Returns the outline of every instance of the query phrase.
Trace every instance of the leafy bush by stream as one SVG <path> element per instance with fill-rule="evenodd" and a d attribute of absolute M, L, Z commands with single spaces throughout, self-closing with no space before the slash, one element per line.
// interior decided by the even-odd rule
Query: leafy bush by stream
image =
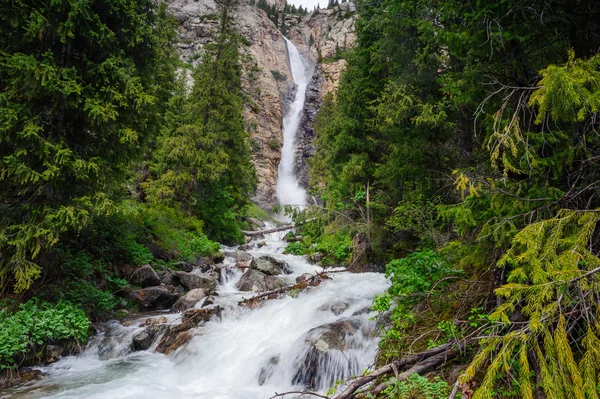
<path fill-rule="evenodd" d="M 67 301 L 61 301 L 56 304 L 31 300 L 20 305 L 18 311 L 12 312 L 7 308 L 7 300 L 0 311 L 0 369 L 13 368 L 18 366 L 29 357 L 42 355 L 37 354 L 47 343 L 55 343 L 62 340 L 74 340 L 79 343 L 83 343 L 87 340 L 90 323 L 83 311 Z"/>

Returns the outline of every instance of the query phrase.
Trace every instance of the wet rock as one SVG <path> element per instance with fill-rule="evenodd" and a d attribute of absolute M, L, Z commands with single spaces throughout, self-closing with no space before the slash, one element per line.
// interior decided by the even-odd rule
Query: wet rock
<path fill-rule="evenodd" d="M 280 357 L 278 356 L 274 356 L 269 359 L 269 360 L 265 366 L 261 368 L 261 370 L 259 374 L 258 381 L 259 386 L 260 386 L 264 385 L 267 380 L 272 376 L 276 368 L 280 361 Z"/>
<path fill-rule="evenodd" d="M 239 246 L 238 247 L 237 249 L 241 251 L 246 251 L 251 250 L 252 247 L 248 244 L 244 244 Z"/>
<path fill-rule="evenodd" d="M 249 253 L 237 250 L 232 250 L 234 251 L 226 251 L 224 254 L 225 256 L 233 258 L 235 262 L 240 261 L 251 261 L 253 257 Z"/>
<path fill-rule="evenodd" d="M 334 385 L 336 377 L 345 378 L 351 374 L 360 371 L 347 368 L 352 364 L 352 359 L 346 359 L 348 350 L 362 345 L 361 339 L 354 339 L 362 337 L 361 321 L 355 318 L 348 318 L 314 328 L 304 335 L 304 341 L 308 345 L 308 349 L 296 365 L 297 370 L 291 383 L 302 385 L 312 389 L 319 389 L 320 387 Z"/>
<path fill-rule="evenodd" d="M 349 308 L 349 303 L 341 301 L 340 301 L 324 305 L 320 307 L 320 310 L 329 311 L 330 311 L 336 315 L 339 315 L 345 311 Z"/>
<path fill-rule="evenodd" d="M 207 307 L 216 303 L 216 297 L 211 295 L 212 296 L 207 297 L 202 304 L 202 307 Z"/>
<path fill-rule="evenodd" d="M 166 330 L 166 325 L 153 324 L 147 327 L 142 331 L 134 335 L 132 339 L 133 346 L 133 350 L 135 351 L 148 350 L 156 340 L 161 333 Z"/>
<path fill-rule="evenodd" d="M 176 269 L 181 270 L 186 272 L 190 272 L 194 269 L 194 265 L 190 263 L 184 261 L 180 261 L 175 263 L 174 262 L 173 267 Z"/>
<path fill-rule="evenodd" d="M 190 331 L 191 326 L 187 324 L 182 324 L 168 328 L 156 348 L 156 351 L 167 355 L 176 350 L 185 344 L 191 339 L 193 335 Z"/>
<path fill-rule="evenodd" d="M 180 312 L 184 311 L 193 307 L 204 298 L 208 296 L 207 291 L 201 288 L 198 288 L 191 290 L 186 294 L 183 297 L 179 298 L 177 302 L 172 306 L 171 311 L 176 312 Z"/>
<path fill-rule="evenodd" d="M 56 362 L 63 353 L 65 349 L 62 346 L 58 345 L 47 345 L 45 349 L 46 364 L 47 363 L 52 363 Z"/>
<path fill-rule="evenodd" d="M 164 324 L 168 323 L 168 319 L 164 316 L 160 316 L 157 318 L 148 318 L 139 326 L 147 326 L 159 324 Z M 123 325 L 125 325 L 124 322 Z"/>
<path fill-rule="evenodd" d="M 248 222 L 252 230 L 258 230 L 265 227 L 266 226 L 264 222 L 255 218 L 250 218 L 252 217 L 248 218 Z"/>
<path fill-rule="evenodd" d="M 322 260 L 323 257 L 322 254 L 317 252 L 317 253 L 312 254 L 307 257 L 307 261 L 312 264 L 319 264 Z"/>
<path fill-rule="evenodd" d="M 191 290 L 199 288 L 205 289 L 207 293 L 213 293 L 216 289 L 216 280 L 214 276 L 210 276 L 205 274 L 199 274 L 183 272 L 176 272 L 174 273 L 180 284 L 188 290 Z"/>
<path fill-rule="evenodd" d="M 262 247 L 266 246 L 266 241 L 263 240 L 263 241 L 256 242 L 258 243 L 256 244 L 258 248 L 262 248 Z"/>
<path fill-rule="evenodd" d="M 179 284 L 179 281 L 175 275 L 171 270 L 167 270 L 160 276 L 161 282 L 161 283 L 165 285 L 176 286 Z"/>
<path fill-rule="evenodd" d="M 170 289 L 165 286 L 156 286 L 132 291 L 129 295 L 129 299 L 138 304 L 141 310 L 163 310 L 170 309 L 172 305 L 176 302 L 179 297 L 173 286 Z"/>
<path fill-rule="evenodd" d="M 134 277 L 135 280 L 142 288 L 158 286 L 162 283 L 161 282 L 159 277 L 155 270 L 148 264 L 142 266 L 136 270 Z"/>
<path fill-rule="evenodd" d="M 305 281 L 313 277 L 313 274 L 309 273 L 303 273 L 303 274 L 295 278 L 296 283 L 300 283 Z"/>
<path fill-rule="evenodd" d="M 207 322 L 213 318 L 220 319 L 223 309 L 220 305 L 209 305 L 211 306 L 204 307 L 200 309 L 193 309 L 187 310 L 184 314 L 182 318 L 183 323 L 191 323 L 196 326 L 202 323 Z"/>
<path fill-rule="evenodd" d="M 245 260 L 241 260 L 241 261 L 236 262 L 235 267 L 242 269 L 245 269 L 249 267 L 250 263 L 250 262 Z"/>
<path fill-rule="evenodd" d="M 259 271 L 252 269 L 248 269 L 240 279 L 236 287 L 239 291 L 246 291 L 259 292 L 275 290 L 283 286 L 283 282 L 278 277 L 267 275 Z"/>
<path fill-rule="evenodd" d="M 292 271 L 287 263 L 283 261 L 274 258 L 270 256 L 265 255 L 258 258 L 253 259 L 250 264 L 250 268 L 272 276 L 283 274 L 291 274 Z"/>

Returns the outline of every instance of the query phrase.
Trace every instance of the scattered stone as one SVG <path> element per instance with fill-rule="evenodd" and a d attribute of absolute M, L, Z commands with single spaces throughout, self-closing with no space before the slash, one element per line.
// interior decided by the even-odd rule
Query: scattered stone
<path fill-rule="evenodd" d="M 234 251 L 227 251 L 223 254 L 227 257 L 231 257 L 236 261 L 246 260 L 244 261 L 251 261 L 253 257 L 249 253 L 237 250 L 232 250 Z"/>
<path fill-rule="evenodd" d="M 324 256 L 320 253 L 318 252 L 312 254 L 307 257 L 307 261 L 312 264 L 318 264 L 322 261 L 323 257 Z"/>
<path fill-rule="evenodd" d="M 46 363 L 52 363 L 56 362 L 63 353 L 64 351 L 64 347 L 57 345 L 46 345 L 45 350 Z"/>
<path fill-rule="evenodd" d="M 248 244 L 244 244 L 239 246 L 238 247 L 237 249 L 241 251 L 247 251 L 251 249 L 251 246 Z"/>
<path fill-rule="evenodd" d="M 177 286 L 178 284 L 178 280 L 171 270 L 168 270 L 164 272 L 164 273 L 161 277 L 161 283 L 166 285 Z"/>
<path fill-rule="evenodd" d="M 188 290 L 192 290 L 198 288 L 205 289 L 207 293 L 213 293 L 216 289 L 216 279 L 212 276 L 204 274 L 199 274 L 183 272 L 175 272 L 175 276 L 176 276 L 180 284 Z"/>
<path fill-rule="evenodd" d="M 256 244 L 258 248 L 261 248 L 267 245 L 266 243 L 267 242 L 263 240 L 263 241 L 256 242 L 258 243 Z"/>
<path fill-rule="evenodd" d="M 134 335 L 132 339 L 133 345 L 133 350 L 135 351 L 148 350 L 156 340 L 161 333 L 167 328 L 163 325 L 154 324 L 147 327 L 140 332 Z"/>
<path fill-rule="evenodd" d="M 273 276 L 283 274 L 291 274 L 292 271 L 287 263 L 283 261 L 274 258 L 270 256 L 265 255 L 258 258 L 253 259 L 250 264 L 250 268 L 264 273 Z"/>
<path fill-rule="evenodd" d="M 172 305 L 176 302 L 179 296 L 174 290 L 174 288 L 169 289 L 165 286 L 156 286 L 132 291 L 129 295 L 129 299 L 137 303 L 141 310 L 163 310 L 170 309 Z"/>
<path fill-rule="evenodd" d="M 135 282 L 139 284 L 142 288 L 150 287 L 159 286 L 161 283 L 160 279 L 158 275 L 152 267 L 148 264 L 146 264 L 137 269 L 135 273 L 134 278 Z"/>
<path fill-rule="evenodd" d="M 209 305 L 211 306 L 204 307 L 200 309 L 193 309 L 187 310 L 184 314 L 182 318 L 183 323 L 192 323 L 195 327 L 202 323 L 207 322 L 214 317 L 221 319 L 221 316 L 223 309 L 220 305 Z"/>
<path fill-rule="evenodd" d="M 258 292 L 271 291 L 283 287 L 283 283 L 278 277 L 267 275 L 259 271 L 252 269 L 248 269 L 240 279 L 236 286 L 237 289 L 241 291 L 247 291 Z"/>
<path fill-rule="evenodd" d="M 305 281 L 313 277 L 313 274 L 309 273 L 303 273 L 303 274 L 295 278 L 296 283 L 300 283 Z"/>
<path fill-rule="evenodd" d="M 192 308 L 200 301 L 204 298 L 207 297 L 207 293 L 205 289 L 200 288 L 196 288 L 191 290 L 186 294 L 182 297 L 172 306 L 171 311 L 176 312 L 182 312 L 188 309 Z"/>
<path fill-rule="evenodd" d="M 148 318 L 139 326 L 146 326 L 160 324 L 164 324 L 168 323 L 168 319 L 164 316 L 160 316 L 157 318 Z"/>
<path fill-rule="evenodd" d="M 181 270 L 186 272 L 190 272 L 193 270 L 194 266 L 194 265 L 184 261 L 180 261 L 175 263 L 174 262 L 173 267 L 176 269 Z"/>

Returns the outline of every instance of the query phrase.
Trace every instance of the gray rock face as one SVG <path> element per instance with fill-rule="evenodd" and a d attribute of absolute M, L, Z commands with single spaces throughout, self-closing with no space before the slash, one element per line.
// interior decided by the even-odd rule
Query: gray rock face
<path fill-rule="evenodd" d="M 244 274 L 236 286 L 237 289 L 241 291 L 248 291 L 257 292 L 270 291 L 275 290 L 283 286 L 283 282 L 278 278 L 274 276 L 270 276 L 257 270 L 249 269 Z"/>
<path fill-rule="evenodd" d="M 216 281 L 215 277 L 204 274 L 198 274 L 183 272 L 176 272 L 174 273 L 180 284 L 188 290 L 191 290 L 199 288 L 206 290 L 207 293 L 211 293 L 215 292 L 216 288 Z"/>
<path fill-rule="evenodd" d="M 224 254 L 225 256 L 233 258 L 236 262 L 239 261 L 248 261 L 252 260 L 253 257 L 249 253 L 238 250 L 235 250 L 231 251 L 226 251 Z"/>
<path fill-rule="evenodd" d="M 158 275 L 155 271 L 151 266 L 147 264 L 140 267 L 135 273 L 135 281 L 143 287 L 149 287 L 158 286 L 162 283 Z"/>
<path fill-rule="evenodd" d="M 176 276 L 175 276 L 171 270 L 167 270 L 162 274 L 161 279 L 161 283 L 167 285 L 175 286 L 178 285 L 179 281 Z"/>
<path fill-rule="evenodd" d="M 179 296 L 172 286 L 171 290 L 165 286 L 155 286 L 133 291 L 129 295 L 130 299 L 138 304 L 141 310 L 163 310 L 170 309 L 172 305 L 176 302 Z"/>
<path fill-rule="evenodd" d="M 289 266 L 286 262 L 278 260 L 270 256 L 261 256 L 261 257 L 253 259 L 250 264 L 250 268 L 259 271 L 268 275 L 273 276 L 283 274 L 291 274 L 292 272 Z"/>
<path fill-rule="evenodd" d="M 181 312 L 191 308 L 195 306 L 199 301 L 208 296 L 206 290 L 201 288 L 191 290 L 177 301 L 172 307 L 171 310 L 175 312 Z"/>
<path fill-rule="evenodd" d="M 165 325 L 154 324 L 149 326 L 142 331 L 134 335 L 132 339 L 133 343 L 133 350 L 135 351 L 148 350 L 156 340 L 161 333 L 166 329 Z"/>

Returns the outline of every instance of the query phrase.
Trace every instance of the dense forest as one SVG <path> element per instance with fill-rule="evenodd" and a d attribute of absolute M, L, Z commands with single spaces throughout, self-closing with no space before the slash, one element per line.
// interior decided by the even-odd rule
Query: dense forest
<path fill-rule="evenodd" d="M 133 283 L 132 274 L 140 265 L 151 263 L 158 268 L 219 253 L 219 242 L 239 242 L 255 181 L 247 135 L 242 115 L 245 97 L 241 90 L 240 36 L 233 31 L 233 0 L 218 1 L 219 23 L 215 41 L 207 45 L 197 68 L 180 63 L 175 50 L 177 22 L 168 14 L 165 4 L 147 0 L 75 3 L 67 0 L 38 3 L 3 1 L 0 6 L 0 119 L 0 292 L 3 299 L 0 308 L 0 369 L 35 363 L 45 343 L 66 340 L 86 341 L 90 321 L 106 319 L 118 308 L 134 306 L 121 301 Z"/>
<path fill-rule="evenodd" d="M 381 373 L 366 373 L 336 397 L 425 398 L 599 398 L 600 312 L 600 134 L 600 4 L 591 0 L 513 0 L 499 1 L 357 0 L 356 46 L 341 53 L 347 63 L 337 90 L 325 98 L 316 120 L 315 154 L 310 161 L 310 191 L 317 203 L 302 209 L 287 209 L 301 233 L 286 248 L 287 253 L 310 256 L 324 266 L 345 266 L 352 272 L 385 271 L 392 285 L 372 302 L 383 319 L 377 364 Z M 135 306 L 126 300 L 137 267 L 149 263 L 159 271 L 201 258 L 219 258 L 219 244 L 243 244 L 248 216 L 268 216 L 249 201 L 257 184 L 243 112 L 249 100 L 242 87 L 243 40 L 235 30 L 235 0 L 217 0 L 217 35 L 205 46 L 196 67 L 182 62 L 177 55 L 177 24 L 164 4 L 148 0 L 97 2 L 62 0 L 32 2 L 0 0 L 0 369 L 12 370 L 41 361 L 40 349 L 53 342 L 85 343 L 92 322 L 107 319 Z M 285 33 L 285 14 L 301 19 L 308 10 L 287 5 L 279 11 L 263 0 L 253 2 Z"/>
<path fill-rule="evenodd" d="M 372 268 L 385 263 L 392 287 L 373 304 L 382 312 L 391 308 L 393 327 L 384 333 L 378 360 L 382 364 L 448 342 L 468 345 L 459 355 L 470 366 L 462 372 L 455 388 L 467 398 L 598 398 L 598 281 L 600 241 L 598 224 L 600 200 L 598 114 L 600 103 L 600 6 L 594 1 L 426 1 L 383 0 L 359 1 L 358 44 L 347 56 L 347 66 L 337 92 L 326 100 L 318 118 L 316 154 L 311 165 L 313 191 L 324 203 L 298 219 L 315 218 L 304 230 L 306 239 L 289 249 L 300 254 L 324 249 L 332 262 L 347 261 L 351 268 Z M 428 392 L 416 382 L 406 383 L 397 374 L 386 384 L 371 389 L 370 394 L 404 398 L 408 390 L 418 397 Z"/>

